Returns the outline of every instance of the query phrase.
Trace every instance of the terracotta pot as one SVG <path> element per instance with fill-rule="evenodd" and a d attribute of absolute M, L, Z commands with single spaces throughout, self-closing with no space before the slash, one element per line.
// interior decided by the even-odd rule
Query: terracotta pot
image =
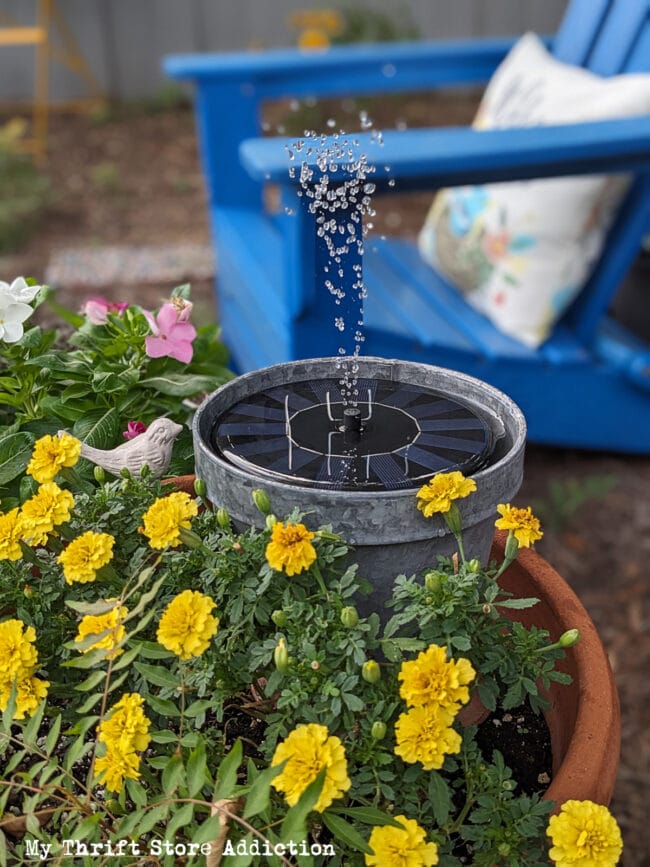
<path fill-rule="evenodd" d="M 555 570 L 540 556 L 529 549 L 519 551 L 517 559 L 499 579 L 502 587 L 520 597 L 537 597 L 541 601 L 533 608 L 520 611 L 504 610 L 511 619 L 520 621 L 525 625 L 548 629 L 554 642 L 566 629 L 577 628 L 581 633 L 581 642 L 566 651 L 566 657 L 557 667 L 571 675 L 573 683 L 569 686 L 554 683 L 548 694 L 553 706 L 545 713 L 550 732 L 553 759 L 553 780 L 545 795 L 559 806 L 568 799 L 589 800 L 608 806 L 613 793 L 620 755 L 620 707 L 613 675 L 607 656 L 591 618 L 574 592 Z M 503 559 L 506 533 L 498 532 L 491 555 L 499 562 Z"/>
<path fill-rule="evenodd" d="M 506 615 L 528 627 L 534 625 L 548 630 L 554 642 L 568 629 L 577 628 L 581 635 L 581 642 L 566 651 L 566 658 L 558 664 L 558 669 L 571 675 L 573 682 L 570 686 L 554 683 L 547 694 L 552 706 L 545 714 L 550 733 L 553 761 L 553 780 L 544 796 L 560 805 L 568 799 L 589 800 L 606 805 L 610 803 L 614 789 L 620 756 L 620 707 L 613 675 L 607 656 L 590 616 L 574 592 L 556 571 L 539 555 L 529 549 L 521 549 L 515 562 L 500 577 L 500 586 L 519 597 L 536 597 L 541 601 L 532 608 L 521 610 L 502 609 Z M 490 555 L 499 562 L 503 561 L 506 532 L 497 532 Z M 169 479 L 178 489 L 193 494 L 194 475 Z M 481 707 L 465 724 L 479 722 L 483 713 Z"/>
<path fill-rule="evenodd" d="M 164 485 L 173 485 L 176 490 L 187 493 L 194 497 L 195 495 L 194 484 L 196 477 L 193 473 L 187 475 L 171 477 L 162 481 Z"/>

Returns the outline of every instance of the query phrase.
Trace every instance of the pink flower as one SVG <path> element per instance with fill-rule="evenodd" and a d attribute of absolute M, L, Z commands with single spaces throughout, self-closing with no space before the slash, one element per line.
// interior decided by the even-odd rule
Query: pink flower
<path fill-rule="evenodd" d="M 111 302 L 101 296 L 96 296 L 87 300 L 82 307 L 81 312 L 84 315 L 95 325 L 104 325 L 107 321 L 107 314 L 110 312 L 115 312 L 120 316 L 128 306 L 128 303 L 119 303 Z"/>
<path fill-rule="evenodd" d="M 196 336 L 196 330 L 193 325 L 186 321 L 189 314 L 188 308 L 171 302 L 163 304 L 155 318 L 151 312 L 143 311 L 149 323 L 154 336 L 148 336 L 145 340 L 145 346 L 147 355 L 152 358 L 168 356 L 185 363 L 191 361 L 193 354 L 192 342 Z"/>
<path fill-rule="evenodd" d="M 128 440 L 133 439 L 147 430 L 146 425 L 140 421 L 129 421 L 127 425 L 127 430 L 123 432 L 123 437 Z"/>

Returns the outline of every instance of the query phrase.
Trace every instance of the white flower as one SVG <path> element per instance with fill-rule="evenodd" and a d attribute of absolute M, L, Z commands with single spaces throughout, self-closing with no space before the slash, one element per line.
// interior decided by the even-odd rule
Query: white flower
<path fill-rule="evenodd" d="M 19 277 L 10 284 L 0 280 L 0 340 L 10 343 L 19 341 L 23 335 L 23 322 L 32 314 L 33 310 L 29 303 L 35 297 L 39 290 L 40 286 L 29 286 L 23 278 Z"/>
<path fill-rule="evenodd" d="M 0 299 L 7 297 L 16 302 L 28 303 L 32 301 L 40 289 L 40 286 L 29 286 L 23 277 L 18 277 L 10 284 L 0 280 Z"/>

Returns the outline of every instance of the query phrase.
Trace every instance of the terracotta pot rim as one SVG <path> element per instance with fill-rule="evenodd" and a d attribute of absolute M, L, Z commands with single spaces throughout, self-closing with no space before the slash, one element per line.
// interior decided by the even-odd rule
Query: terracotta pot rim
<path fill-rule="evenodd" d="M 546 715 L 553 741 L 565 740 L 564 748 L 554 751 L 554 765 L 558 757 L 555 753 L 561 751 L 559 766 L 544 797 L 560 804 L 571 798 L 592 800 L 609 805 L 614 789 L 620 754 L 620 706 L 612 669 L 593 621 L 577 595 L 557 571 L 532 549 L 523 549 L 505 575 L 514 568 L 524 573 L 534 592 L 550 610 L 556 625 L 549 630 L 554 641 L 567 629 L 579 628 L 581 636 L 580 642 L 567 650 L 567 666 L 573 669 L 574 682 L 568 686 L 554 684 L 551 690 L 552 707 Z M 503 557 L 506 532 L 497 532 L 492 553 L 499 559 Z M 569 698 L 576 700 L 575 716 L 567 722 L 571 714 L 567 707 Z M 566 727 L 570 724 L 572 733 L 567 738 Z M 522 612 L 512 612 L 517 620 Z M 573 690 L 572 696 L 566 695 L 565 690 Z"/>

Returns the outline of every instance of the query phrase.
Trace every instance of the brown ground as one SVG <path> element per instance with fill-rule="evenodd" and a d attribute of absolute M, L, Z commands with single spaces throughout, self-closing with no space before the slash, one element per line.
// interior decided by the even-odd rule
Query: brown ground
<path fill-rule="evenodd" d="M 612 808 L 622 827 L 627 848 L 622 863 L 628 867 L 650 865 L 650 828 L 647 818 L 647 802 L 650 797 L 650 689 L 647 676 L 650 669 L 650 457 L 631 457 L 529 447 L 524 486 L 518 500 L 522 505 L 532 502 L 545 521 L 546 535 L 537 548 L 577 590 L 598 626 L 616 675 L 622 705 L 623 733 L 621 770 Z M 15 256 L 0 258 L 0 280 L 24 273 L 41 279 L 51 252 L 69 246 L 116 244 L 167 244 L 182 241 L 209 242 L 202 176 L 197 159 L 193 117 L 185 109 L 163 112 L 124 112 L 95 121 L 82 117 L 57 117 L 53 119 L 48 172 L 52 183 L 52 204 L 39 229 Z M 438 121 L 464 123 L 472 117 L 474 102 L 471 98 L 434 104 L 420 99 L 391 105 L 394 113 L 401 112 L 410 125 L 426 122 L 435 107 Z M 406 208 L 399 197 L 380 205 L 379 230 L 408 232 L 416 230 L 426 210 L 428 194 Z M 131 293 L 139 303 L 155 305 L 171 286 L 113 287 L 113 294 Z M 212 314 L 211 286 L 205 283 L 194 286 L 193 296 Z M 350 119 L 359 108 L 350 103 L 335 116 L 342 127 L 352 129 Z M 288 112 L 289 121 L 307 127 L 315 125 L 303 106 L 297 113 Z M 61 286 L 61 300 L 76 308 L 81 300 L 78 293 Z M 274 124 L 287 109 L 272 114 Z"/>

